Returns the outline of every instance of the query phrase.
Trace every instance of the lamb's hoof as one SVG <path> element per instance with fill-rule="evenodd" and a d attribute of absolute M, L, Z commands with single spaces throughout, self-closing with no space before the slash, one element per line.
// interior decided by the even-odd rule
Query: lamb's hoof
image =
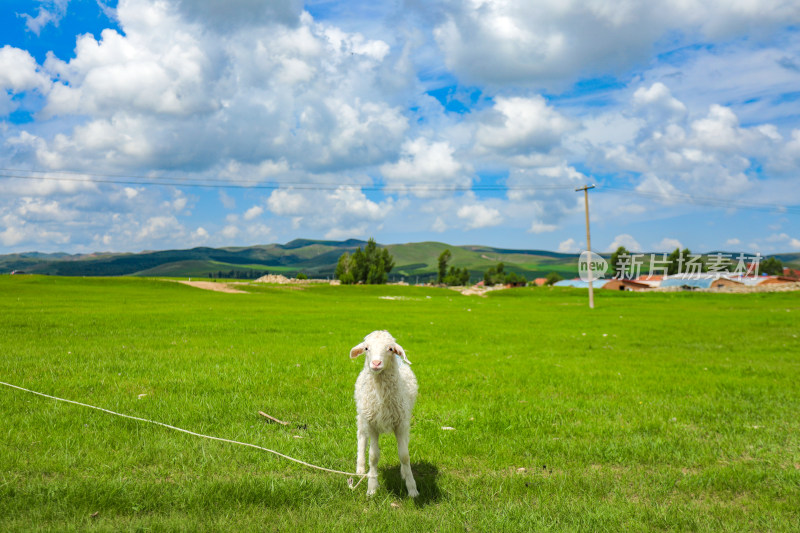
<path fill-rule="evenodd" d="M 408 494 L 410 498 L 415 498 L 419 496 L 419 493 L 417 489 L 412 489 L 408 491 Z"/>
<path fill-rule="evenodd" d="M 366 470 L 365 467 L 357 467 L 356 472 L 357 475 L 364 475 L 366 474 Z"/>
<path fill-rule="evenodd" d="M 367 496 L 371 496 L 375 494 L 378 488 L 378 483 L 377 479 L 371 478 L 368 479 L 368 483 Z"/>

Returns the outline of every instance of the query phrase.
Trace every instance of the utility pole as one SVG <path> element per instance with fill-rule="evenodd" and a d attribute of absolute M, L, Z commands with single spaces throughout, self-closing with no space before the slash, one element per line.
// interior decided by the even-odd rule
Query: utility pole
<path fill-rule="evenodd" d="M 595 188 L 595 185 L 587 185 L 577 189 L 574 191 L 583 191 L 585 199 L 585 207 L 587 242 L 587 249 L 591 258 L 590 224 L 589 226 L 589 209 L 588 190 Z M 589 305 L 590 309 L 594 308 L 592 264 L 591 259 L 588 263 L 589 272 L 588 283 Z"/>

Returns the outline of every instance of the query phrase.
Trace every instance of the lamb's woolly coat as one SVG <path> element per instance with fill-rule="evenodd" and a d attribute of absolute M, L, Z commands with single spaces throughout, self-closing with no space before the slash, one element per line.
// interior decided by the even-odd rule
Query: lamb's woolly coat
<path fill-rule="evenodd" d="M 403 349 L 387 331 L 375 331 L 366 336 L 363 342 L 353 348 L 350 353 L 351 359 L 365 353 L 364 367 L 357 378 L 354 395 L 357 411 L 358 454 L 357 463 L 357 473 L 366 472 L 366 446 L 368 440 L 370 445 L 369 455 L 368 494 L 373 494 L 377 488 L 377 464 L 379 456 L 379 434 L 394 432 L 397 439 L 398 453 L 401 464 L 401 475 L 406 481 L 409 496 L 414 497 L 418 494 L 411 470 L 408 448 L 411 412 L 415 404 L 418 391 L 417 381 Z"/>
<path fill-rule="evenodd" d="M 366 424 L 380 434 L 391 432 L 410 423 L 410 415 L 415 404 L 418 391 L 418 387 L 416 378 L 410 367 L 401 360 L 399 356 L 394 356 L 392 364 L 386 364 L 386 368 L 379 374 L 374 374 L 367 367 L 369 361 L 365 361 L 365 367 L 360 373 L 356 382 L 355 398 L 358 416 L 359 425 Z"/>

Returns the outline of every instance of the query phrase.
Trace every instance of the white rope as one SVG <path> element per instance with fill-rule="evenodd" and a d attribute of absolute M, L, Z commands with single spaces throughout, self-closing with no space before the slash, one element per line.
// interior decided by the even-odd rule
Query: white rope
<path fill-rule="evenodd" d="M 0 384 L 12 388 L 47 398 L 105 412 L 116 416 L 156 425 L 198 437 L 250 447 L 274 454 L 288 460 L 301 464 L 308 467 L 332 473 L 358 477 L 362 478 L 354 486 L 351 479 L 348 480 L 348 486 L 354 490 L 366 476 L 365 474 L 358 474 L 330 469 L 311 464 L 267 448 L 252 444 L 201 434 L 160 422 L 133 416 L 116 412 L 103 408 L 71 400 L 61 398 L 42 393 L 4 382 L 0 382 Z"/>

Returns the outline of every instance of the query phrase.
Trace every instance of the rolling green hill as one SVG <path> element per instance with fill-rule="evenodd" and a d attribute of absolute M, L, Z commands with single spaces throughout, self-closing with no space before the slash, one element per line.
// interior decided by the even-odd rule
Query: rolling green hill
<path fill-rule="evenodd" d="M 201 247 L 184 250 L 151 251 L 138 253 L 109 253 L 82 255 L 29 253 L 0 255 L 0 273 L 19 272 L 67 276 L 219 277 L 253 279 L 268 273 L 281 274 L 292 277 L 301 272 L 313 278 L 332 278 L 338 259 L 345 252 L 352 252 L 367 243 L 359 240 L 333 241 L 298 239 L 285 244 L 274 244 L 246 247 L 211 248 Z M 504 249 L 478 245 L 454 246 L 438 242 L 423 242 L 386 245 L 394 258 L 395 266 L 390 275 L 390 281 L 426 282 L 436 277 L 438 256 L 446 249 L 451 250 L 450 266 L 469 269 L 473 281 L 480 280 L 486 270 L 502 261 L 507 271 L 523 275 L 529 280 L 555 272 L 566 278 L 574 277 L 577 273 L 577 254 L 567 254 L 538 250 Z M 787 266 L 800 266 L 800 253 L 775 255 Z"/>
<path fill-rule="evenodd" d="M 323 241 L 299 239 L 288 243 L 248 247 L 212 248 L 201 247 L 184 250 L 153 251 L 138 253 L 76 255 L 27 253 L 0 256 L 0 272 L 22 271 L 29 273 L 68 276 L 123 276 L 224 277 L 255 278 L 270 272 L 293 276 L 301 272 L 311 277 L 333 277 L 338 258 L 345 252 L 352 252 L 367 243 L 358 240 L 336 241 Z M 395 267 L 390 276 L 391 280 L 426 281 L 436 276 L 438 256 L 447 248 L 453 254 L 449 265 L 468 269 L 477 281 L 489 267 L 503 261 L 507 269 L 532 279 L 556 270 L 566 277 L 576 274 L 577 256 L 543 251 L 509 250 L 480 246 L 454 246 L 437 242 L 386 245 L 395 260 Z"/>

